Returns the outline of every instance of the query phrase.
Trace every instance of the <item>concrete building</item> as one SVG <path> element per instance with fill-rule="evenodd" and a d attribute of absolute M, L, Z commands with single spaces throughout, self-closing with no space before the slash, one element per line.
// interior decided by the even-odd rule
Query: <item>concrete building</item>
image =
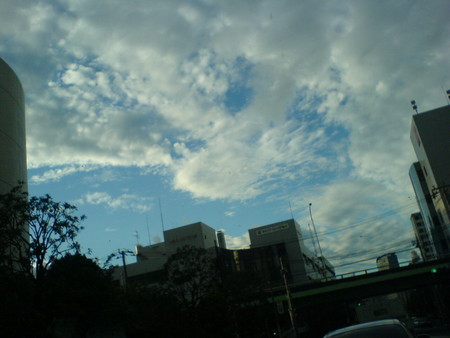
<path fill-rule="evenodd" d="M 249 235 L 251 244 L 249 248 L 253 249 L 267 247 L 278 244 L 282 244 L 285 252 L 285 262 L 283 262 L 288 270 L 294 283 L 306 283 L 312 280 L 331 279 L 335 277 L 334 267 L 323 257 L 317 257 L 305 246 L 299 224 L 293 219 L 283 221 L 255 228 L 249 230 Z"/>
<path fill-rule="evenodd" d="M 432 242 L 431 235 L 428 230 L 430 230 L 426 226 L 421 213 L 417 212 L 412 214 L 410 218 L 416 238 L 416 242 L 421 254 L 423 260 L 426 261 L 432 260 L 436 258 L 435 248 Z"/>
<path fill-rule="evenodd" d="M 409 174 L 415 193 L 421 216 L 421 220 L 423 224 L 420 224 L 419 228 L 427 234 L 432 249 L 430 253 L 432 253 L 433 257 L 427 255 L 430 259 L 434 259 L 443 255 L 446 253 L 444 231 L 445 229 L 439 220 L 438 215 L 433 202 L 433 199 L 426 182 L 422 167 L 419 162 L 415 162 L 411 166 Z M 415 228 L 413 222 L 413 230 Z"/>
<path fill-rule="evenodd" d="M 395 253 L 389 253 L 379 257 L 376 259 L 377 265 L 379 271 L 387 270 L 397 268 L 399 267 L 399 264 L 397 256 Z"/>
<path fill-rule="evenodd" d="M 27 178 L 26 151 L 25 117 L 24 94 L 22 86 L 17 76 L 4 60 L 0 58 L 0 194 L 8 192 L 20 182 L 23 182 L 26 186 Z"/>
<path fill-rule="evenodd" d="M 429 228 L 438 258 L 444 257 L 450 255 L 450 166 L 450 105 L 414 115 L 413 116 L 410 136 L 412 144 L 418 160 L 417 165 L 414 165 L 414 170 L 419 178 L 419 183 L 412 181 L 416 194 L 425 224 Z M 436 217 L 433 217 L 431 208 L 428 216 L 424 206 L 424 197 L 428 206 L 432 205 L 436 213 Z"/>
<path fill-rule="evenodd" d="M 286 270 L 289 281 L 295 283 L 307 283 L 313 281 L 334 278 L 335 274 L 333 266 L 323 257 L 315 257 L 304 245 L 299 225 L 294 219 L 284 221 L 248 230 L 252 246 L 248 249 L 232 250 L 226 249 L 225 241 L 223 232 L 217 232 L 206 224 L 199 222 L 173 229 L 164 231 L 164 242 L 146 246 L 137 246 L 136 251 L 137 262 L 126 265 L 127 281 L 144 281 L 148 283 L 158 283 L 164 279 L 164 266 L 170 256 L 183 246 L 188 245 L 208 250 L 212 257 L 217 258 L 222 275 L 239 271 L 251 273 L 260 277 L 262 281 L 280 285 L 283 281 L 281 273 L 281 259 Z M 123 281 L 126 270 L 122 267 L 116 267 L 114 277 Z"/>
<path fill-rule="evenodd" d="M 0 194 L 4 194 L 10 192 L 12 188 L 16 187 L 21 183 L 23 191 L 27 189 L 26 139 L 25 128 L 25 117 L 24 94 L 22 86 L 17 76 L 4 60 L 0 58 Z M 25 253 L 24 248 L 28 245 L 24 242 L 24 247 L 20 248 L 15 246 L 8 248 L 0 248 L 11 259 L 12 269 L 21 269 L 21 264 L 17 263 L 17 259 Z M 28 225 L 23 223 L 23 237 L 28 239 Z"/>
<path fill-rule="evenodd" d="M 215 249 L 217 245 L 216 231 L 209 226 L 201 222 L 195 223 L 164 231 L 164 242 L 154 244 L 147 246 L 142 246 L 138 245 L 136 248 L 136 254 L 137 262 L 126 265 L 127 280 L 133 281 L 144 280 L 151 283 L 160 281 L 164 276 L 164 266 L 170 256 L 176 252 L 178 248 L 185 246 L 191 246 L 211 251 L 211 255 L 215 254 Z M 117 267 L 114 271 L 114 278 L 123 282 L 125 277 L 125 269 L 122 267 Z"/>

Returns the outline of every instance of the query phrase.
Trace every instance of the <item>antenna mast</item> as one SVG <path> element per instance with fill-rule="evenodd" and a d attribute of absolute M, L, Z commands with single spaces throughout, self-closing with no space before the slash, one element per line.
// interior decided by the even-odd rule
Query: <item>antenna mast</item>
<path fill-rule="evenodd" d="M 163 216 L 162 212 L 161 203 L 160 197 L 158 198 L 159 202 L 159 206 L 160 212 L 161 224 L 163 233 L 163 235 L 165 230 Z"/>
<path fill-rule="evenodd" d="M 320 254 L 320 258 L 318 259 L 322 262 L 322 266 L 325 279 L 326 277 L 326 269 L 323 255 L 319 239 L 317 234 L 316 229 L 312 215 L 312 203 L 309 203 L 309 210 L 311 222 L 313 227 L 317 242 Z"/>
<path fill-rule="evenodd" d="M 149 227 L 148 220 L 148 216 L 146 213 L 146 224 L 148 236 L 149 245 L 151 245 L 151 240 Z"/>
<path fill-rule="evenodd" d="M 136 238 L 136 244 L 138 247 L 139 243 L 139 234 L 137 230 L 136 229 L 134 235 Z"/>
<path fill-rule="evenodd" d="M 291 218 L 294 219 L 293 213 L 292 210 L 291 202 L 289 201 L 290 212 L 291 214 Z"/>

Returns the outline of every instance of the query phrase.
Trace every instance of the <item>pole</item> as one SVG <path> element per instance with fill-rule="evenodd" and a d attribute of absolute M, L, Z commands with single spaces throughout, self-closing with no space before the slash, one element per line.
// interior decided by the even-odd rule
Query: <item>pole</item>
<path fill-rule="evenodd" d="M 282 257 L 279 257 L 281 269 L 281 273 L 282 273 L 285 286 L 287 299 L 288 303 L 288 309 L 290 317 L 291 325 L 294 332 L 294 336 L 298 338 L 298 333 L 296 329 L 294 311 L 292 304 L 292 299 L 286 276 L 287 272 L 284 268 Z"/>
<path fill-rule="evenodd" d="M 312 203 L 309 203 L 309 210 L 311 222 L 313 227 L 317 242 L 320 254 L 320 256 L 319 260 L 320 260 L 322 264 L 323 274 L 325 279 L 328 280 L 326 273 L 326 269 L 323 255 L 319 239 L 317 234 L 316 229 L 312 215 Z"/>
<path fill-rule="evenodd" d="M 126 290 L 127 284 L 127 277 L 128 279 L 127 273 L 125 257 L 125 251 L 123 250 L 118 252 L 121 254 L 122 258 L 124 274 L 124 287 Z"/>

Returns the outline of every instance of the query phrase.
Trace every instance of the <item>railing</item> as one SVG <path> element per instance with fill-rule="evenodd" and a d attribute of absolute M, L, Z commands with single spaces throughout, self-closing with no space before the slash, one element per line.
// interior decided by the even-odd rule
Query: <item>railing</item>
<path fill-rule="evenodd" d="M 350 278 L 352 277 L 366 275 L 372 273 L 378 272 L 380 271 L 378 267 L 374 267 L 372 268 L 366 269 L 349 272 L 342 274 L 336 275 L 334 279 L 336 280 L 339 279 Z M 404 262 L 399 262 L 399 267 L 403 267 L 408 265 L 412 262 L 410 261 L 402 261 Z M 325 279 L 324 277 L 321 281 L 327 281 L 331 279 L 329 278 Z"/>

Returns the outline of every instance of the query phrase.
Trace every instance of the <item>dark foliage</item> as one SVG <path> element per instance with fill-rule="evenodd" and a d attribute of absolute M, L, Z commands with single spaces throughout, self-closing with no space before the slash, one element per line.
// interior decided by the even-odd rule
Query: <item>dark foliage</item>
<path fill-rule="evenodd" d="M 29 221 L 29 211 L 28 194 L 22 190 L 22 186 L 17 186 L 7 193 L 0 195 L 0 265 L 9 272 L 16 271 L 21 271 L 26 273 L 30 273 L 29 245 L 29 237 L 24 227 Z"/>
<path fill-rule="evenodd" d="M 84 336 L 89 332 L 97 330 L 103 330 L 118 323 L 120 318 L 118 304 L 118 298 L 110 276 L 106 271 L 101 269 L 94 261 L 81 254 L 67 255 L 55 261 L 48 271 L 45 281 L 46 289 L 46 310 L 52 320 L 51 331 L 61 330 L 61 326 L 67 327 L 80 336 Z"/>
<path fill-rule="evenodd" d="M 165 266 L 167 273 L 167 281 L 165 286 L 167 291 L 176 297 L 180 305 L 188 309 L 197 307 L 204 296 L 214 291 L 218 284 L 218 276 L 216 268 L 212 259 L 206 250 L 189 246 L 185 246 L 178 249 L 176 253 L 170 256 Z"/>
<path fill-rule="evenodd" d="M 79 252 L 79 245 L 76 239 L 78 232 L 84 228 L 80 226 L 80 222 L 85 219 L 85 215 L 78 217 L 73 214 L 78 208 L 68 203 L 55 202 L 49 194 L 41 197 L 32 197 L 29 202 L 29 225 L 30 247 L 30 257 L 36 268 L 36 276 L 38 279 L 43 277 L 48 267 L 57 259 L 61 257 L 68 252 Z"/>
<path fill-rule="evenodd" d="M 28 194 L 24 192 L 22 186 L 14 187 L 8 194 L 0 195 L 0 243 L 2 250 L 0 250 L 0 262 L 11 270 L 32 273 L 30 266 L 34 266 L 36 278 L 39 280 L 43 278 L 48 267 L 56 260 L 68 252 L 79 252 L 79 245 L 76 239 L 79 231 L 83 229 L 80 225 L 85 216 L 75 216 L 77 208 L 69 203 L 56 202 L 48 195 L 28 198 Z"/>

